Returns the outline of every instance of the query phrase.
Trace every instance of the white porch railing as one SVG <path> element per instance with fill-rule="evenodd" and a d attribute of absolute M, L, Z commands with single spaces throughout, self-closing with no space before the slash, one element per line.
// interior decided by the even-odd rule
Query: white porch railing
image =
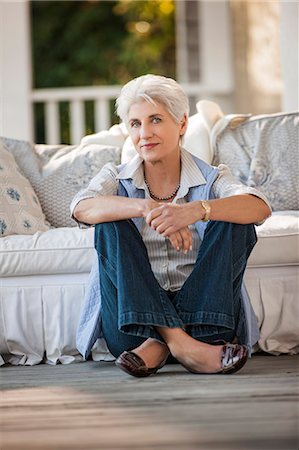
<path fill-rule="evenodd" d="M 92 87 L 88 87 L 60 88 L 37 89 L 32 92 L 31 99 L 33 103 L 44 103 L 45 109 L 45 139 L 47 144 L 57 144 L 61 142 L 60 131 L 59 102 L 69 102 L 70 108 L 70 138 L 72 144 L 78 144 L 85 134 L 85 118 L 84 101 L 94 101 L 95 132 L 110 128 L 110 113 L 109 102 L 117 97 L 121 88 L 120 86 L 106 86 Z"/>
<path fill-rule="evenodd" d="M 60 128 L 59 102 L 69 102 L 70 124 L 70 138 L 71 144 L 79 144 L 82 138 L 85 134 L 85 112 L 84 101 L 94 101 L 94 111 L 95 133 L 107 129 L 111 126 L 110 107 L 111 100 L 115 100 L 120 92 L 121 86 L 102 86 L 94 87 L 91 86 L 87 87 L 59 88 L 38 89 L 33 91 L 31 97 L 32 103 L 43 103 L 45 110 L 45 143 L 50 144 L 57 144 L 61 143 Z M 192 106 L 201 98 L 210 96 L 214 97 L 218 95 L 225 96 L 231 94 L 226 90 L 220 89 L 216 91 L 207 89 L 207 87 L 200 84 L 182 84 L 182 86 L 189 97 Z"/>

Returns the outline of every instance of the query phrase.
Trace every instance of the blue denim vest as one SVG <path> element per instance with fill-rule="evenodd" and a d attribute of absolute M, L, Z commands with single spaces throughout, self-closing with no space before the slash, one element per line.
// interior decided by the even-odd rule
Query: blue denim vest
<path fill-rule="evenodd" d="M 97 259 L 93 265 L 90 274 L 78 328 L 76 341 L 78 350 L 82 354 L 84 358 L 88 357 L 92 347 L 97 339 L 102 337 L 101 322 L 101 300 L 98 265 Z M 252 309 L 246 289 L 243 282 L 242 291 L 242 312 L 243 322 L 238 324 L 240 342 L 248 345 L 250 352 L 252 347 L 257 341 L 259 337 L 259 333 L 256 318 Z M 186 201 L 206 200 L 214 198 L 212 186 L 218 174 L 218 169 L 193 156 L 193 158 L 206 180 L 205 184 L 200 185 L 190 188 Z M 133 198 L 145 198 L 145 190 L 136 188 L 131 179 L 119 179 L 118 195 Z M 204 234 L 207 223 L 199 221 L 195 225 L 201 239 L 203 239 Z M 134 218 L 132 219 L 139 231 L 141 230 L 143 218 Z M 119 173 L 123 165 L 122 165 L 118 166 Z"/>

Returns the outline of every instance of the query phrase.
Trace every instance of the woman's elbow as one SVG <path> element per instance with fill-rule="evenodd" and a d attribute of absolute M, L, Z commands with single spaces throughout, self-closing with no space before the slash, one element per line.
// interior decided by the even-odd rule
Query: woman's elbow
<path fill-rule="evenodd" d="M 81 204 L 85 201 L 80 201 L 75 207 L 73 211 L 73 215 L 77 221 L 78 220 L 80 222 L 85 222 L 86 220 L 86 207 L 85 209 L 83 204 Z"/>
<path fill-rule="evenodd" d="M 268 218 L 272 215 L 272 211 L 271 209 L 265 201 L 261 199 L 259 199 L 259 216 L 260 214 L 259 220 L 262 221 L 266 220 Z"/>

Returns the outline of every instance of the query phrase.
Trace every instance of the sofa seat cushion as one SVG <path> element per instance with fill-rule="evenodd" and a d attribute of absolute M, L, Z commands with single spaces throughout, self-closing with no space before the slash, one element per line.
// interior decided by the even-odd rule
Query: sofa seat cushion
<path fill-rule="evenodd" d="M 299 265 L 299 211 L 295 211 L 286 211 L 276 212 L 260 226 L 256 227 L 258 238 L 258 242 L 253 250 L 248 262 L 248 267 L 269 267 L 295 265 Z"/>
<path fill-rule="evenodd" d="M 48 274 L 79 273 L 89 272 L 95 256 L 95 252 L 93 248 L 94 234 L 94 228 L 82 229 L 70 227 L 66 228 L 51 229 L 45 232 L 38 232 L 33 235 L 17 235 L 4 237 L 0 239 L 0 277 L 19 276 L 39 274 L 39 275 Z"/>
<path fill-rule="evenodd" d="M 39 274 L 83 273 L 90 271 L 95 255 L 93 246 L 94 236 L 94 228 L 81 229 L 72 227 L 54 229 L 44 232 L 38 232 L 33 235 L 17 235 L 0 238 L 0 277 L 21 276 Z M 248 261 L 248 267 L 262 267 L 299 265 L 298 249 L 299 217 L 299 211 L 275 212 L 263 225 L 257 227 L 258 241 Z"/>

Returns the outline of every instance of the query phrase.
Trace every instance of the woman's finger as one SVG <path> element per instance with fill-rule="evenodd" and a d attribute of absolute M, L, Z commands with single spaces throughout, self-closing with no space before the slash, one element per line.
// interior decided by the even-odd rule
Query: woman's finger
<path fill-rule="evenodd" d="M 182 238 L 179 232 L 176 232 L 169 236 L 169 240 L 170 240 L 172 246 L 178 251 L 180 251 L 183 243 Z"/>
<path fill-rule="evenodd" d="M 188 251 L 192 250 L 192 234 L 189 228 L 185 228 L 181 230 L 180 231 L 182 239 L 182 248 L 185 253 L 189 252 Z"/>
<path fill-rule="evenodd" d="M 151 226 L 152 221 L 154 220 L 161 215 L 163 207 L 163 205 L 161 206 L 159 206 L 151 210 L 147 215 L 145 219 L 147 224 Z"/>

